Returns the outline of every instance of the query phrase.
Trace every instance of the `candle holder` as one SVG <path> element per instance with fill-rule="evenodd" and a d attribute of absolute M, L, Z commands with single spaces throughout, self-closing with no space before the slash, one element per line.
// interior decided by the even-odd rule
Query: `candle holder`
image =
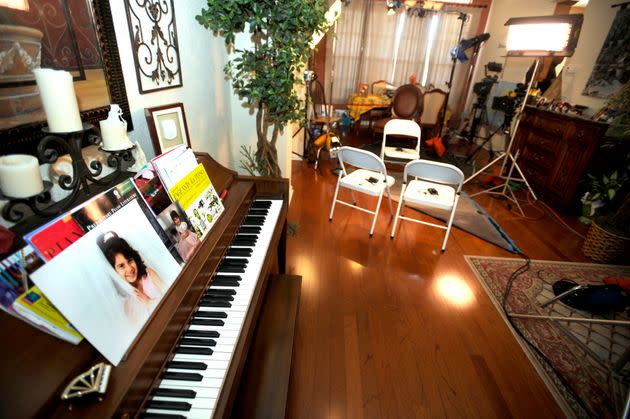
<path fill-rule="evenodd" d="M 83 159 L 82 148 L 84 141 L 92 145 L 98 145 L 101 140 L 98 130 L 91 124 L 83 123 L 83 130 L 65 133 L 51 133 L 47 127 L 42 130 L 46 135 L 41 139 L 37 149 L 37 154 L 41 163 L 55 164 L 61 154 L 69 154 L 72 162 L 72 175 L 60 175 L 58 183 L 63 190 L 70 191 L 69 195 L 58 202 L 50 203 L 52 182 L 44 182 L 44 191 L 32 197 L 24 198 L 5 197 L 10 200 L 3 209 L 2 215 L 7 221 L 20 222 L 25 218 L 25 212 L 15 208 L 19 205 L 27 207 L 36 215 L 42 217 L 49 217 L 61 214 L 87 198 L 119 181 L 123 172 L 123 161 L 132 165 L 135 161 L 131 152 L 135 145 L 127 149 L 121 150 L 107 150 L 99 149 L 108 153 L 107 165 L 115 170 L 101 179 L 96 179 L 103 172 L 103 164 L 97 160 L 92 160 L 89 164 Z M 79 199 L 80 194 L 85 196 Z"/>
<path fill-rule="evenodd" d="M 8 201 L 2 209 L 2 217 L 6 220 L 12 222 L 17 222 L 23 219 L 26 214 L 22 211 L 15 208 L 19 206 L 24 206 L 29 208 L 34 214 L 42 216 L 51 215 L 41 206 L 45 206 L 51 202 L 51 196 L 52 182 L 47 181 L 43 181 L 44 187 L 43 191 L 36 195 L 24 198 L 17 198 L 5 195 L 0 190 L 0 199 Z"/>

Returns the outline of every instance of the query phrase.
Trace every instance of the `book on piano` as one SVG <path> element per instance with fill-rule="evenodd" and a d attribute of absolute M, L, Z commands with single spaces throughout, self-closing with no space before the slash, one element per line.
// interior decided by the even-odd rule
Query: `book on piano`
<path fill-rule="evenodd" d="M 224 207 L 215 189 L 202 164 L 199 165 L 174 185 L 168 189 L 169 194 L 174 202 L 178 202 L 185 211 L 198 237 L 202 240 L 211 229 L 223 211 Z"/>
<path fill-rule="evenodd" d="M 0 261 L 0 308 L 8 313 L 38 329 L 71 343 L 77 344 L 82 340 L 81 336 L 46 298 L 30 279 L 28 275 L 45 263 L 30 245 Z"/>
<path fill-rule="evenodd" d="M 119 209 L 90 230 L 82 237 L 32 274 L 33 281 L 59 310 L 90 343 L 114 365 L 119 363 L 142 329 L 145 323 L 180 273 L 181 267 L 170 253 L 141 209 L 138 201 L 134 200 Z"/>

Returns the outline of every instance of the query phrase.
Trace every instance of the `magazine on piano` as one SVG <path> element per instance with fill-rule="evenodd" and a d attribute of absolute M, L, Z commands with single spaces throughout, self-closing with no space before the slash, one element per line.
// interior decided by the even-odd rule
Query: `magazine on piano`
<path fill-rule="evenodd" d="M 168 189 L 168 191 L 173 201 L 179 203 L 186 213 L 194 230 L 199 238 L 203 239 L 210 230 L 224 209 L 224 207 L 205 170 L 204 166 L 200 163 L 189 173 L 174 185 Z"/>
<path fill-rule="evenodd" d="M 182 260 L 187 263 L 201 243 L 200 239 L 191 226 L 192 226 L 185 213 L 178 203 L 173 203 L 156 172 L 152 165 L 147 165 L 134 176 L 133 180 L 134 184 L 143 200 L 144 200 L 153 213 L 161 227 L 169 236 Z"/>
<path fill-rule="evenodd" d="M 79 343 L 83 338 L 41 293 L 33 284 L 29 277 L 30 274 L 44 263 L 37 253 L 29 245 L 0 262 L 0 306 L 3 310 L 38 329 L 72 343 Z"/>
<path fill-rule="evenodd" d="M 116 211 L 89 230 L 79 239 L 32 274 L 32 280 L 55 306 L 94 347 L 114 365 L 119 363 L 139 334 L 147 321 L 179 274 L 181 267 L 166 247 L 143 211 L 139 200 L 133 200 Z"/>
<path fill-rule="evenodd" d="M 178 182 L 196 168 L 198 164 L 194 152 L 183 145 L 179 145 L 163 154 L 158 156 L 151 160 L 151 162 L 166 189 L 169 190 Z"/>
<path fill-rule="evenodd" d="M 162 241 L 176 259 L 181 260 L 174 241 L 167 233 L 164 227 L 154 216 L 152 211 L 141 197 L 131 179 L 126 179 L 110 189 L 99 194 L 68 212 L 24 236 L 25 239 L 45 261 L 49 261 L 70 246 L 82 236 L 129 203 L 137 201 L 141 209 Z"/>

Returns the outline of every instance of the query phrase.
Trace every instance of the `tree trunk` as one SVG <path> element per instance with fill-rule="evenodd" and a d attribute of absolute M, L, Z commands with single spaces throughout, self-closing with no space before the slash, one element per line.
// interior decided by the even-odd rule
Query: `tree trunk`
<path fill-rule="evenodd" d="M 272 133 L 272 137 L 269 142 L 267 139 L 269 124 L 267 117 L 267 110 L 265 106 L 261 104 L 259 104 L 256 116 L 257 144 L 256 159 L 259 165 L 259 171 L 262 176 L 281 177 L 281 171 L 278 162 L 277 150 L 276 146 L 278 134 L 278 128 L 274 125 Z"/>

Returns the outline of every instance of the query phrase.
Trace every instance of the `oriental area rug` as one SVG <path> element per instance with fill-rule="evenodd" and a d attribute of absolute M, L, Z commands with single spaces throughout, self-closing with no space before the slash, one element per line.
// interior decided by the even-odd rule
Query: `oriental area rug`
<path fill-rule="evenodd" d="M 525 264 L 525 259 L 469 256 L 464 257 L 530 360 L 567 416 L 581 418 L 616 418 L 621 416 L 628 393 L 630 378 L 630 364 L 628 358 L 630 347 L 630 331 L 628 310 L 604 316 L 599 316 L 570 307 L 559 300 L 542 307 L 544 303 L 554 297 L 552 286 L 558 280 L 569 279 L 578 284 L 601 285 L 604 278 L 630 278 L 630 266 L 624 266 L 531 260 L 529 268 L 514 280 L 506 301 L 507 312 L 512 313 L 570 318 L 581 318 L 601 320 L 618 320 L 626 324 L 608 324 L 560 320 L 508 317 L 502 306 L 503 297 L 509 280 L 513 273 Z"/>

